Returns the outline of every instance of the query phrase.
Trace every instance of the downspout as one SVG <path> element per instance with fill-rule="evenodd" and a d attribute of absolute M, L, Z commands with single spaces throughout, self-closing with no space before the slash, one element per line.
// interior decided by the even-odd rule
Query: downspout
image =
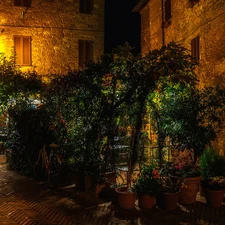
<path fill-rule="evenodd" d="M 165 44 L 165 37 L 164 22 L 164 0 L 161 0 L 161 6 L 162 20 L 162 46 L 166 45 Z"/>

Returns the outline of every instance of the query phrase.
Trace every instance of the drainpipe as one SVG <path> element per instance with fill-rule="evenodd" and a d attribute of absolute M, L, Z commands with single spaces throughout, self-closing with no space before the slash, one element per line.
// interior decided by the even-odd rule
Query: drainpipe
<path fill-rule="evenodd" d="M 161 0 L 161 6 L 162 20 L 162 46 L 166 45 L 165 44 L 165 34 L 164 30 L 165 32 L 164 27 L 164 0 Z"/>

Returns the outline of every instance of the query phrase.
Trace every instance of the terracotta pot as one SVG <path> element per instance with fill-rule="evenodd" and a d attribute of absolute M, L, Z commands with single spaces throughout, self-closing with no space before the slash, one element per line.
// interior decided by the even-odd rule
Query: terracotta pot
<path fill-rule="evenodd" d="M 224 197 L 225 190 L 211 190 L 205 189 L 205 196 L 207 204 L 211 206 L 212 207 L 221 207 L 222 205 L 222 204 Z"/>
<path fill-rule="evenodd" d="M 185 183 L 183 187 L 181 189 L 179 195 L 179 201 L 177 201 L 181 204 L 192 204 L 196 202 L 196 198 L 199 187 L 199 183 L 201 179 L 200 175 L 199 177 L 197 177 L 185 178 L 184 183 Z"/>
<path fill-rule="evenodd" d="M 171 193 L 165 192 L 161 192 L 157 197 L 157 199 L 156 204 L 162 209 L 170 211 L 174 210 L 177 206 L 178 201 L 179 197 L 179 192 Z"/>
<path fill-rule="evenodd" d="M 127 191 L 127 187 L 120 187 L 115 189 L 117 194 L 117 202 L 119 207 L 123 209 L 131 209 L 135 207 L 135 193 L 133 192 L 129 192 Z"/>
<path fill-rule="evenodd" d="M 146 194 L 139 194 L 138 197 L 138 202 L 139 208 L 144 209 L 148 208 L 152 208 L 155 204 L 155 198 L 154 196 L 150 196 Z"/>

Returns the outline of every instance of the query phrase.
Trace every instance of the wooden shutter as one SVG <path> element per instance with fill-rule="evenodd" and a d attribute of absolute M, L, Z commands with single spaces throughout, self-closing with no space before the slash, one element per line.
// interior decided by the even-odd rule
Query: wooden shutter
<path fill-rule="evenodd" d="M 14 6 L 22 6 L 22 0 L 14 0 Z"/>
<path fill-rule="evenodd" d="M 85 0 L 87 1 L 86 6 L 87 4 L 87 11 L 85 12 L 89 13 L 92 13 L 93 9 L 93 0 Z"/>
<path fill-rule="evenodd" d="M 165 21 L 168 21 L 171 17 L 171 0 L 165 0 Z"/>
<path fill-rule="evenodd" d="M 84 59 L 85 55 L 84 48 L 84 41 L 83 40 L 79 40 L 79 66 L 83 66 L 85 60 Z"/>
<path fill-rule="evenodd" d="M 31 6 L 31 0 L 22 0 L 23 2 L 23 6 L 27 7 L 30 6 Z"/>
<path fill-rule="evenodd" d="M 14 41 L 15 55 L 16 63 L 17 65 L 21 65 L 22 63 L 22 48 L 21 37 L 14 37 Z"/>
<path fill-rule="evenodd" d="M 91 41 L 86 41 L 86 59 L 84 60 L 89 61 L 93 60 L 93 42 Z"/>
<path fill-rule="evenodd" d="M 192 57 L 196 59 L 198 61 L 200 58 L 200 44 L 199 46 L 200 39 L 198 35 L 197 37 L 191 40 L 191 53 Z"/>
<path fill-rule="evenodd" d="M 30 65 L 31 63 L 31 59 L 30 55 L 31 57 L 30 41 L 30 37 L 23 37 L 23 65 Z"/>

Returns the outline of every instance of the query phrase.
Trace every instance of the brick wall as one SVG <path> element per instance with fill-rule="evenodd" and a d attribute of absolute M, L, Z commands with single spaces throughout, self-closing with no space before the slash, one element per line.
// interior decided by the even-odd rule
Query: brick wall
<path fill-rule="evenodd" d="M 8 57 L 13 54 L 13 35 L 31 36 L 32 60 L 32 66 L 23 67 L 22 70 L 31 70 L 35 69 L 39 74 L 58 73 L 66 73 L 69 67 L 72 69 L 78 69 L 78 40 L 89 40 L 94 41 L 94 58 L 95 60 L 104 53 L 104 0 L 94 0 L 94 8 L 92 14 L 83 14 L 79 13 L 79 0 L 32 0 L 31 7 L 15 7 L 12 0 L 0 0 L 0 52 L 5 52 Z"/>

